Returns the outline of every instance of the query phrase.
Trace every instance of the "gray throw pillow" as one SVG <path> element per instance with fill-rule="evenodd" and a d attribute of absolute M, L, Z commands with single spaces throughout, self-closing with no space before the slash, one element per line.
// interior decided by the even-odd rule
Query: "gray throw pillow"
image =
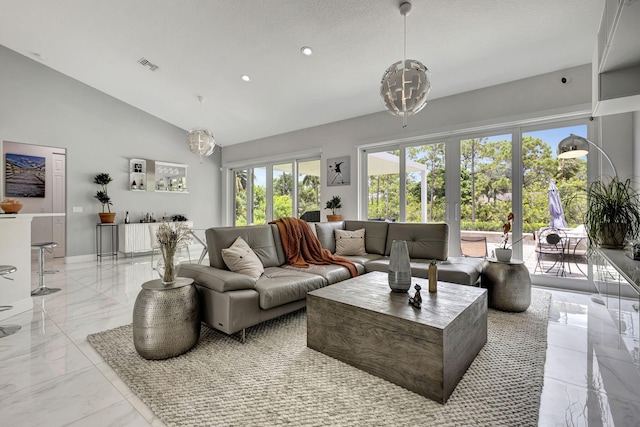
<path fill-rule="evenodd" d="M 226 249 L 222 249 L 222 257 L 226 265 L 231 271 L 249 276 L 253 278 L 258 279 L 264 271 L 264 268 L 260 260 L 248 244 L 239 236 L 230 247 Z"/>
<path fill-rule="evenodd" d="M 363 228 L 355 231 L 351 231 L 336 229 L 334 230 L 336 243 L 336 255 L 350 255 L 359 256 L 366 255 L 365 244 L 365 229 Z"/>

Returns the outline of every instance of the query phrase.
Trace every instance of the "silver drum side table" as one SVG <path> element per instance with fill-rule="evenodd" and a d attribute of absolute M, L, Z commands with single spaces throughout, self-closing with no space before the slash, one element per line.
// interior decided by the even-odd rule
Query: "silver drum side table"
<path fill-rule="evenodd" d="M 503 311 L 518 312 L 526 311 L 530 305 L 531 301 L 531 281 L 529 272 L 523 261 L 519 260 L 512 260 L 508 263 L 504 262 L 500 262 L 495 259 L 489 258 L 489 265 L 483 270 L 482 286 L 487 288 L 489 298 L 488 303 L 489 307 Z"/>
<path fill-rule="evenodd" d="M 199 337 L 201 325 L 199 314 L 199 302 L 197 289 L 193 284 L 193 279 L 179 277 L 174 285 L 163 285 L 160 279 L 145 282 L 135 301 L 133 316 L 133 338 L 136 351 L 145 359 L 164 359 L 180 355 L 188 351 L 195 346 Z"/>

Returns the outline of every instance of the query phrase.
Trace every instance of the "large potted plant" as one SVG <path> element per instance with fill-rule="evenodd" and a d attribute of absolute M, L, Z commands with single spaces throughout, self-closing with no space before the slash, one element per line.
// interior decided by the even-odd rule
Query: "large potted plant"
<path fill-rule="evenodd" d="M 334 196 L 329 200 L 327 201 L 326 205 L 326 209 L 330 209 L 333 213 L 327 215 L 327 221 L 331 222 L 342 221 L 342 215 L 336 214 L 336 210 L 341 208 L 341 196 Z"/>
<path fill-rule="evenodd" d="M 626 238 L 636 238 L 640 231 L 640 194 L 632 187 L 630 178 L 623 181 L 615 177 L 607 181 L 600 180 L 592 182 L 587 193 L 587 210 L 584 220 L 585 226 L 589 240 L 589 248 L 592 249 L 596 246 L 613 249 L 623 249 Z"/>
<path fill-rule="evenodd" d="M 113 180 L 108 173 L 100 173 L 94 177 L 94 183 L 100 185 L 100 190 L 97 191 L 94 197 L 102 204 L 102 211 L 99 215 L 102 223 L 113 223 L 115 219 L 116 213 L 110 211 L 110 206 L 112 205 L 111 198 L 108 194 L 108 190 L 107 187 L 109 183 L 113 181 Z"/>

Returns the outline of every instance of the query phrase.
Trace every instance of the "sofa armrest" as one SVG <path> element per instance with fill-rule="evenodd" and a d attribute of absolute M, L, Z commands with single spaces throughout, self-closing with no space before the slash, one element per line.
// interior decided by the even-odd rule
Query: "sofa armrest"
<path fill-rule="evenodd" d="M 245 275 L 226 270 L 220 269 L 205 265 L 191 264 L 184 264 L 180 266 L 179 276 L 184 277 L 193 278 L 195 283 L 200 285 L 222 293 L 227 291 L 249 289 L 255 289 L 256 279 Z"/>

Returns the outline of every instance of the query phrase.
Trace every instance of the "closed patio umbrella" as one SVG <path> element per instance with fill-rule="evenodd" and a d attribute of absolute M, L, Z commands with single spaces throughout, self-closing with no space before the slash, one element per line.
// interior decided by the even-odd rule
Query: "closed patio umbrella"
<path fill-rule="evenodd" d="M 550 216 L 551 217 L 550 224 L 551 227 L 560 228 L 565 228 L 567 227 L 561 202 L 558 190 L 555 184 L 555 181 L 552 180 L 549 185 L 548 190 L 548 200 Z"/>

